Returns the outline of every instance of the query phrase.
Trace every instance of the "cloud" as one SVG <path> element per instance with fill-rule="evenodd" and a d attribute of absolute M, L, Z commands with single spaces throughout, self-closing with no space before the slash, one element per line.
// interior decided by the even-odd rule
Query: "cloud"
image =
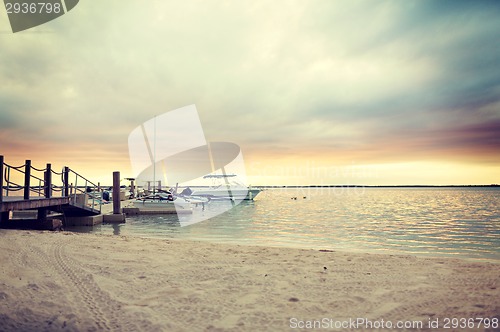
<path fill-rule="evenodd" d="M 498 152 L 498 147 L 491 141 L 496 129 L 481 127 L 500 118 L 498 107 L 500 100 L 500 49 L 497 44 L 499 6 L 495 2 L 445 1 L 361 1 L 343 2 L 313 1 L 292 1 L 285 6 L 280 2 L 168 1 L 150 1 L 147 6 L 139 2 L 108 1 L 98 3 L 82 2 L 69 13 L 38 28 L 15 34 L 0 33 L 0 81 L 0 129 L 21 135 L 28 149 L 58 147 L 52 152 L 62 154 L 78 145 L 86 151 L 109 148 L 127 155 L 126 139 L 133 128 L 156 115 L 190 104 L 196 103 L 208 141 L 235 141 L 254 157 L 260 154 L 316 154 L 318 158 L 335 153 L 340 158 L 392 159 L 416 157 L 435 158 L 443 154 L 456 158 L 486 160 L 489 154 Z M 473 129 L 480 127 L 488 133 L 483 135 Z M 6 138 L 2 135 L 0 144 L 6 146 Z"/>

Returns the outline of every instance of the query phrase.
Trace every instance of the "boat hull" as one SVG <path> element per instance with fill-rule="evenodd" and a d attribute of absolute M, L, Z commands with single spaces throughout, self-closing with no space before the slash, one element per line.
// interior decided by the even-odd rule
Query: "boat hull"
<path fill-rule="evenodd" d="M 260 193 L 261 189 L 234 189 L 232 188 L 228 190 L 224 189 L 220 190 L 216 190 L 208 188 L 206 189 L 197 189 L 192 192 L 192 196 L 206 197 L 212 200 L 252 200 Z"/>
<path fill-rule="evenodd" d="M 159 199 L 149 199 L 140 199 L 133 202 L 133 206 L 143 211 L 161 211 L 172 212 L 184 210 L 191 210 L 191 205 L 186 199 L 176 198 L 175 200 Z"/>
<path fill-rule="evenodd" d="M 172 202 L 151 202 L 137 201 L 133 203 L 134 208 L 138 208 L 141 210 L 159 210 L 163 211 L 174 212 L 176 211 L 176 207 L 174 203 Z"/>

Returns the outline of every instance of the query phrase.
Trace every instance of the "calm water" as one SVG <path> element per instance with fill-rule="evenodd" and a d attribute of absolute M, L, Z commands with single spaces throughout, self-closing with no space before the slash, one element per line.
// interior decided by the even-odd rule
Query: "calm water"
<path fill-rule="evenodd" d="M 500 260 L 500 188 L 405 188 L 390 189 L 374 188 L 305 188 L 283 190 L 273 189 L 262 192 L 255 201 L 245 202 L 216 217 L 190 226 L 181 227 L 176 216 L 140 216 L 127 218 L 127 223 L 119 226 L 103 225 L 93 230 L 101 233 L 166 238 L 179 238 L 218 242 L 337 250 L 408 253 L 423 255 L 448 256 Z M 214 201 L 206 209 L 221 208 Z"/>

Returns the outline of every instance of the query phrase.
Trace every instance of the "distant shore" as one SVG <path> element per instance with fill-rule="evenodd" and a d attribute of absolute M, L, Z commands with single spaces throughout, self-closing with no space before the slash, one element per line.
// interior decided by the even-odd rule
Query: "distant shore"
<path fill-rule="evenodd" d="M 257 188 L 270 189 L 303 188 L 500 188 L 500 184 L 478 185 L 362 185 L 340 184 L 332 184 L 330 185 L 257 185 L 251 186 Z M 101 188 L 105 188 L 109 190 L 113 187 L 110 185 L 102 185 Z M 208 186 L 189 186 L 193 188 L 197 187 L 203 188 Z M 161 186 L 165 190 L 169 188 L 169 186 Z M 75 186 L 81 188 L 87 188 L 84 186 Z M 35 189 L 39 187 L 36 186 L 31 186 Z M 17 187 L 12 187 L 13 189 L 17 189 Z M 18 196 L 22 194 L 18 194 Z"/>
<path fill-rule="evenodd" d="M 411 330 L 431 330 L 436 323 L 442 328 L 453 318 L 464 318 L 478 330 L 487 329 L 485 317 L 490 325 L 500 318 L 500 295 L 499 264 L 448 258 L 427 258 L 408 255 L 390 255 L 246 246 L 177 240 L 148 239 L 132 237 L 31 231 L 0 230 L 0 325 L 3 331 L 85 331 L 89 330 L 144 331 L 283 331 L 306 329 L 310 326 L 343 330 L 371 329 L 368 324 L 413 324 Z M 483 318 L 481 327 L 475 318 Z"/>

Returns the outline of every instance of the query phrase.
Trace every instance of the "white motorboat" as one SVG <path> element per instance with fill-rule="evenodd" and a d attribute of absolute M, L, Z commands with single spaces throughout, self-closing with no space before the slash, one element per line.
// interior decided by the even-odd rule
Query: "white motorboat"
<path fill-rule="evenodd" d="M 175 196 L 168 192 L 162 192 L 137 198 L 133 203 L 134 207 L 138 208 L 141 210 L 150 210 L 170 212 L 179 211 L 191 211 L 191 203 L 187 200 L 181 197 Z"/>
<path fill-rule="evenodd" d="M 211 179 L 213 183 L 207 187 L 200 187 L 186 188 L 181 194 L 187 197 L 205 197 L 211 200 L 253 200 L 261 191 L 260 189 L 249 187 L 237 181 L 237 175 L 232 174 L 224 175 L 211 174 L 203 176 L 203 179 Z"/>

